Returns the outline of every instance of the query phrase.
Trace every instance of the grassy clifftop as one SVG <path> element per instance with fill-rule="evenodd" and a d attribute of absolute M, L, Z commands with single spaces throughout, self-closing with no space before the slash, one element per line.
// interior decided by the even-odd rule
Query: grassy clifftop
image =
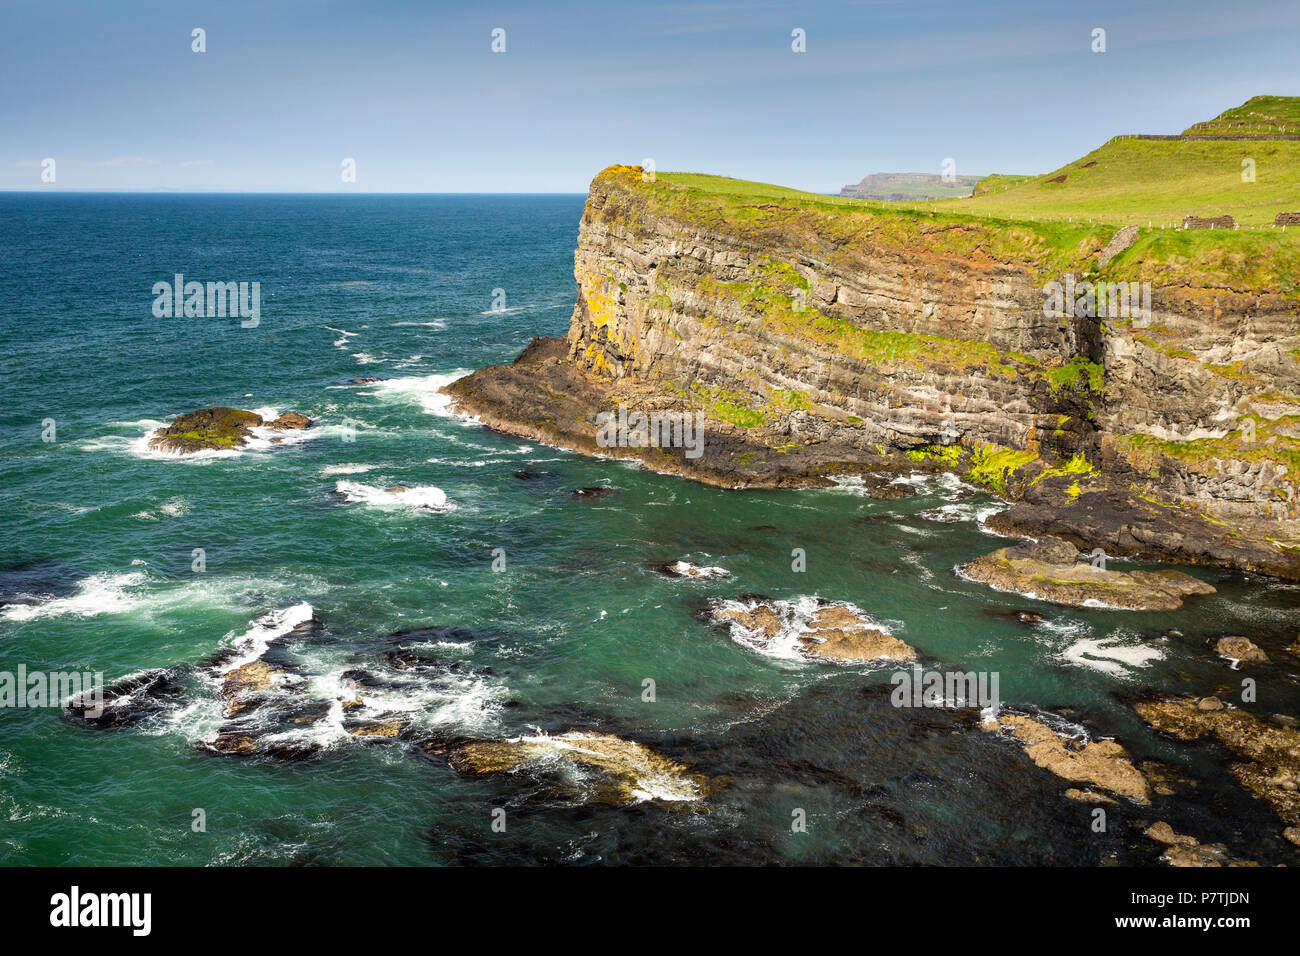
<path fill-rule="evenodd" d="M 1300 141 L 1146 140 L 1119 136 L 1089 154 L 1058 169 L 1004 189 L 985 185 L 974 198 L 944 201 L 943 208 L 1005 218 L 1082 218 L 1114 224 L 1175 225 L 1188 215 L 1215 216 L 1230 214 L 1244 226 L 1270 226 L 1278 212 L 1300 210 Z M 1243 173 L 1253 173 L 1254 181 L 1243 181 Z"/>
<path fill-rule="evenodd" d="M 845 243 L 868 241 L 918 252 L 932 252 L 985 261 L 1026 264 L 1043 282 L 1069 271 L 1080 275 L 1096 271 L 1097 254 L 1116 232 L 1117 225 L 1062 213 L 1032 217 L 971 207 L 975 204 L 1016 193 L 1024 187 L 1013 187 L 996 196 L 918 204 L 886 203 L 823 195 L 774 185 L 694 173 L 660 173 L 654 181 L 644 182 L 639 167 L 615 166 L 599 175 L 617 180 L 617 187 L 642 196 L 658 210 L 704 229 L 747 235 L 760 244 L 768 236 L 842 239 Z M 1257 293 L 1272 292 L 1300 299 L 1300 228 L 1268 230 L 1144 230 L 1137 243 L 1098 272 L 1101 277 Z"/>
<path fill-rule="evenodd" d="M 971 198 L 944 202 L 944 208 L 1003 218 L 1074 218 L 1121 225 L 1173 226 L 1189 215 L 1210 216 L 1232 215 L 1243 227 L 1271 227 L 1277 212 L 1300 211 L 1300 140 L 1278 138 L 1300 134 L 1300 97 L 1256 97 L 1212 120 L 1192 125 L 1179 139 L 1141 139 L 1134 136 L 1118 136 L 1083 157 L 1050 172 L 1034 177 L 986 177 Z M 1254 137 L 1234 140 L 1204 138 L 1215 136 Z"/>

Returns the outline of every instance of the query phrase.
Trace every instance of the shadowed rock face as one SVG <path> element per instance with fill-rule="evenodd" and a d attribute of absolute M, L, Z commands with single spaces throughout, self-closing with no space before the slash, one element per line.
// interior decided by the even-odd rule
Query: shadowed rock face
<path fill-rule="evenodd" d="M 253 435 L 251 429 L 265 426 L 277 431 L 306 429 L 313 423 L 308 417 L 294 412 L 287 412 L 268 422 L 255 412 L 227 407 L 214 407 L 180 415 L 169 425 L 155 431 L 149 442 L 150 448 L 177 454 L 186 454 L 209 450 L 237 450 L 245 446 Z"/>
<path fill-rule="evenodd" d="M 1068 606 L 1079 607 L 1102 605 L 1133 610 L 1174 610 L 1181 606 L 1185 596 L 1214 593 L 1213 587 L 1183 572 L 1170 570 L 1157 572 L 1104 570 L 1085 563 L 1078 563 L 1076 549 L 1064 540 L 1048 537 L 1039 542 L 1004 548 L 976 560 L 959 569 L 964 576 L 1002 591 L 1017 593 Z"/>
<path fill-rule="evenodd" d="M 1293 458 L 1300 449 L 1300 365 L 1295 356 L 1294 301 L 1279 290 L 1242 293 L 1210 281 L 1205 289 L 1151 278 L 1151 321 L 1044 315 L 1044 283 L 1062 278 L 1046 271 L 1042 251 L 992 251 L 994 224 L 940 222 L 801 202 L 753 202 L 640 178 L 639 170 L 612 166 L 593 181 L 580 228 L 574 268 L 580 291 L 566 340 L 536 339 L 512 365 L 484 369 L 447 386 L 457 408 L 499 429 L 585 453 L 637 459 L 652 469 L 726 487 L 819 485 L 838 473 L 947 470 L 964 474 L 1020 504 L 998 517 L 999 529 L 1015 535 L 1055 534 L 1114 555 L 1216 565 L 1300 579 L 1300 490 Z M 705 413 L 702 455 L 688 459 L 680 447 L 598 448 L 596 416 L 622 405 L 644 412 Z M 1075 274 L 1094 269 L 1101 242 L 1078 251 Z M 1122 258 L 1133 278 L 1145 278 L 1129 250 Z"/>

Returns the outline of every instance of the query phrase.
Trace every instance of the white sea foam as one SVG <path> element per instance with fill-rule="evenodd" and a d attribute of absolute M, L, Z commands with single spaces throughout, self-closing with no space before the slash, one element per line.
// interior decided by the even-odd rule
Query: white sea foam
<path fill-rule="evenodd" d="M 460 369 L 448 374 L 398 377 L 367 385 L 378 398 L 418 403 L 426 413 L 443 416 L 450 416 L 451 397 L 440 393 L 441 388 L 469 374 L 468 369 Z"/>
<path fill-rule="evenodd" d="M 338 481 L 334 489 L 350 503 L 358 503 L 380 508 L 416 508 L 442 512 L 454 510 L 456 506 L 448 502 L 445 492 L 434 486 L 392 486 L 384 488 L 348 481 Z"/>
<path fill-rule="evenodd" d="M 341 464 L 331 465 L 321 468 L 319 474 L 326 477 L 338 475 L 345 475 L 365 473 L 372 470 L 377 467 L 376 465 L 355 463 L 345 463 Z"/>
<path fill-rule="evenodd" d="M 156 520 L 167 517 L 176 517 L 188 513 L 189 507 L 183 498 L 173 498 L 159 506 L 153 511 L 146 509 L 132 515 L 132 517 L 143 520 Z"/>
<path fill-rule="evenodd" d="M 728 569 L 718 566 L 701 566 L 683 560 L 679 560 L 667 566 L 671 571 L 682 578 L 707 579 L 716 579 L 729 577 L 731 573 Z"/>
<path fill-rule="evenodd" d="M 348 339 L 357 335 L 358 333 L 332 327 L 328 326 L 324 326 L 325 329 L 334 332 L 341 337 L 333 342 L 334 347 L 342 349 L 346 348 L 348 344 Z"/>
<path fill-rule="evenodd" d="M 24 621 L 69 615 L 83 617 L 125 613 L 137 607 L 143 599 L 137 590 L 145 581 L 145 572 L 135 571 L 123 573 L 104 572 L 92 575 L 77 584 L 75 593 L 65 597 L 51 598 L 34 604 L 12 604 L 0 610 L 0 615 L 9 620 Z"/>
<path fill-rule="evenodd" d="M 1060 655 L 1063 660 L 1113 676 L 1122 678 L 1131 676 L 1131 671 L 1148 666 L 1153 661 L 1163 659 L 1164 653 L 1160 648 L 1144 642 L 1136 636 L 1125 634 L 1113 634 L 1103 638 L 1087 638 L 1076 641 L 1064 650 Z"/>
<path fill-rule="evenodd" d="M 217 673 L 223 674 L 256 660 L 265 652 L 271 641 L 283 636 L 302 624 L 312 619 L 314 612 L 312 605 L 305 601 L 291 607 L 267 613 L 260 618 L 246 631 L 234 640 L 233 645 L 236 651 L 236 658 L 217 669 Z"/>

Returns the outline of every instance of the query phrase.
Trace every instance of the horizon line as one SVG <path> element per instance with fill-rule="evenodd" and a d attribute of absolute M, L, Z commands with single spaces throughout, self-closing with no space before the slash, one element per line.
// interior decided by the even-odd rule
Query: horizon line
<path fill-rule="evenodd" d="M 123 188 L 67 188 L 63 187 L 39 189 L 0 186 L 0 193 L 21 194 L 104 194 L 147 195 L 309 195 L 334 196 L 586 196 L 588 192 L 530 191 L 343 191 L 260 189 L 145 189 Z"/>

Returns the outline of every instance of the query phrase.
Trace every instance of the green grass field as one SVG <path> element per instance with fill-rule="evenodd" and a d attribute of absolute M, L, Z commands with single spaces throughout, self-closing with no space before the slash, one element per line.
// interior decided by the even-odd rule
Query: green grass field
<path fill-rule="evenodd" d="M 1278 211 L 1300 210 L 1300 141 L 1141 140 L 1134 138 L 1116 138 L 1076 161 L 1051 172 L 1015 184 L 1014 177 L 989 177 L 994 183 L 981 182 L 978 196 L 941 202 L 944 209 L 1009 218 L 1079 219 L 1117 224 L 1176 225 L 1187 215 L 1212 216 L 1231 214 L 1243 226 L 1271 226 Z M 1253 161 L 1254 182 L 1243 181 L 1243 174 L 1252 168 L 1245 161 Z"/>
<path fill-rule="evenodd" d="M 1278 211 L 1300 211 L 1300 140 L 1145 140 L 1119 135 L 1090 153 L 1056 170 L 1036 176 L 990 175 L 979 182 L 972 197 L 891 204 L 894 211 L 909 209 L 955 213 L 1014 220 L 1047 220 L 1103 225 L 1178 226 L 1187 215 L 1208 216 L 1232 215 L 1241 226 L 1270 228 Z M 1275 135 L 1285 130 L 1300 134 L 1300 97 L 1258 97 L 1188 131 L 1192 134 Z M 659 174 L 670 182 L 710 191 L 775 199 L 810 201 L 879 208 L 875 201 L 825 196 L 773 185 L 684 173 Z"/>

